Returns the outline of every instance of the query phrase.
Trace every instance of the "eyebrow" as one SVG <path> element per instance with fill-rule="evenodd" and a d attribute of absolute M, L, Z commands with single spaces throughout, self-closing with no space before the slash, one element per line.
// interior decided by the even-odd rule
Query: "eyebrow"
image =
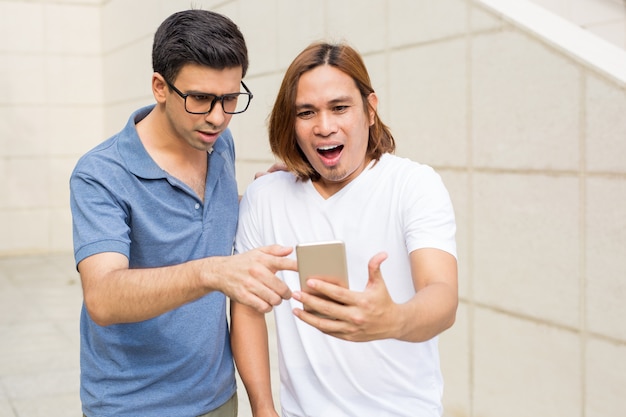
<path fill-rule="evenodd" d="M 193 95 L 208 95 L 217 97 L 225 95 L 236 94 L 241 93 L 241 85 L 240 87 L 240 91 L 235 92 L 225 93 L 221 95 L 215 93 L 211 93 L 203 91 L 191 89 L 184 91 L 184 94 Z M 184 90 L 180 90 L 181 92 Z"/>
<path fill-rule="evenodd" d="M 352 97 L 347 95 L 345 96 L 341 96 L 333 99 L 327 102 L 326 104 L 331 106 L 331 107 L 338 104 L 347 102 L 352 103 L 353 101 Z M 308 103 L 296 103 L 296 105 L 295 106 L 297 110 L 314 108 L 317 107 L 312 104 Z"/>
<path fill-rule="evenodd" d="M 214 93 L 210 93 L 202 91 L 193 90 L 189 90 L 184 94 L 195 95 L 202 95 L 219 97 L 222 96 L 226 96 L 234 94 L 238 94 L 242 92 L 241 91 L 226 93 L 225 93 L 221 95 Z"/>

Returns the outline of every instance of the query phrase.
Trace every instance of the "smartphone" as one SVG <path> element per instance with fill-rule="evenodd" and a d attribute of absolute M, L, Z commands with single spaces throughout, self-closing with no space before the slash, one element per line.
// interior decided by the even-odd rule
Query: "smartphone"
<path fill-rule="evenodd" d="M 296 245 L 296 252 L 301 290 L 322 298 L 327 298 L 318 292 L 313 290 L 306 285 L 307 279 L 314 275 L 324 280 L 349 289 L 345 246 L 342 241 L 327 241 L 325 242 L 305 243 Z M 324 318 L 332 319 L 332 317 L 327 317 L 304 304 L 303 309 Z"/>
<path fill-rule="evenodd" d="M 307 279 L 313 276 L 317 276 L 329 282 L 348 288 L 348 279 L 345 246 L 343 241 L 333 241 L 306 243 L 296 245 L 296 253 L 301 287 L 302 291 L 312 292 L 306 284 Z"/>

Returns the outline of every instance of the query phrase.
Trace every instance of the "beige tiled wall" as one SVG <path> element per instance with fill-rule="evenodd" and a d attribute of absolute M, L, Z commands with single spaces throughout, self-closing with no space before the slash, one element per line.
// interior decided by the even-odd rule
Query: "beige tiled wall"
<path fill-rule="evenodd" d="M 446 379 L 446 417 L 557 416 L 600 417 L 626 415 L 626 323 L 626 215 L 626 84 L 549 42 L 471 0 L 341 0 L 213 0 L 80 0 L 59 2 L 0 0 L 0 174 L 0 253 L 72 250 L 67 179 L 78 155 L 121 128 L 132 110 L 150 102 L 150 46 L 155 28 L 164 17 L 191 4 L 225 13 L 239 23 L 249 43 L 251 64 L 246 81 L 256 95 L 250 110 L 232 121 L 238 152 L 238 176 L 242 192 L 256 173 L 272 163 L 264 124 L 286 65 L 309 42 L 321 38 L 346 39 L 363 52 L 380 99 L 380 113 L 397 138 L 399 154 L 434 166 L 442 175 L 452 195 L 457 213 L 461 302 L 456 325 L 441 337 L 442 364 Z"/>
<path fill-rule="evenodd" d="M 99 2 L 82 1 L 57 3 L 22 1 L 0 1 L 0 174 L 2 179 L 0 203 L 0 254 L 65 250 L 71 247 L 71 222 L 68 210 L 68 194 L 67 178 L 77 156 L 99 141 L 103 132 L 102 114 L 102 58 Z"/>

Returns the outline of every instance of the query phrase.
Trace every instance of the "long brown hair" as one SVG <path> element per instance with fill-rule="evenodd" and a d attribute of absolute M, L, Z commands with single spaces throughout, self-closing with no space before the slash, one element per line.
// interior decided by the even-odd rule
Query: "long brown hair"
<path fill-rule="evenodd" d="M 312 44 L 305 49 L 296 57 L 287 70 L 284 77 L 269 119 L 269 142 L 273 154 L 284 162 L 290 171 L 294 172 L 302 180 L 310 179 L 317 180 L 320 176 L 313 168 L 296 142 L 295 125 L 296 113 L 295 106 L 296 94 L 299 80 L 302 74 L 319 66 L 326 65 L 333 66 L 351 77 L 355 82 L 361 94 L 366 115 L 370 108 L 368 96 L 374 93 L 366 67 L 360 54 L 347 44 L 331 44 L 322 42 Z M 370 110 L 374 110 L 374 123 L 370 126 L 367 151 L 366 156 L 377 161 L 385 153 L 392 153 L 395 149 L 395 141 L 389 129 L 380 119 L 374 108 Z"/>

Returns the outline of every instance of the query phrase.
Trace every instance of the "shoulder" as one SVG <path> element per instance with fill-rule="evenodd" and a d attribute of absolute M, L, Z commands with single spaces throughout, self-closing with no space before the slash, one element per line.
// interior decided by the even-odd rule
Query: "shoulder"
<path fill-rule="evenodd" d="M 405 179 L 411 182 L 417 181 L 430 181 L 437 180 L 441 177 L 431 166 L 414 161 L 408 158 L 401 157 L 391 154 L 384 154 L 375 166 L 376 168 L 378 166 L 381 172 L 384 172 L 398 180 Z"/>
<path fill-rule="evenodd" d="M 277 171 L 260 176 L 247 186 L 244 194 L 244 198 L 258 200 L 267 198 L 271 199 L 275 199 L 291 195 L 297 187 L 302 186 L 302 182 L 297 180 L 297 178 L 293 173 L 285 171 Z"/>
<path fill-rule="evenodd" d="M 89 172 L 100 169 L 109 169 L 119 163 L 119 154 L 116 146 L 118 139 L 118 135 L 116 135 L 99 144 L 80 157 L 75 166 L 74 173 L 83 172 Z"/>
<path fill-rule="evenodd" d="M 122 166 L 125 164 L 123 156 L 127 153 L 127 159 L 134 159 L 136 152 L 143 149 L 136 132 L 136 124 L 148 115 L 155 105 L 151 105 L 139 109 L 131 114 L 124 128 L 114 135 L 97 145 L 85 154 L 78 160 L 75 171 L 95 169 L 98 167 L 107 167 Z"/>
<path fill-rule="evenodd" d="M 253 181 L 247 188 L 246 192 L 261 193 L 266 193 L 288 189 L 295 186 L 299 182 L 293 173 L 286 171 L 277 171 L 262 175 Z"/>

